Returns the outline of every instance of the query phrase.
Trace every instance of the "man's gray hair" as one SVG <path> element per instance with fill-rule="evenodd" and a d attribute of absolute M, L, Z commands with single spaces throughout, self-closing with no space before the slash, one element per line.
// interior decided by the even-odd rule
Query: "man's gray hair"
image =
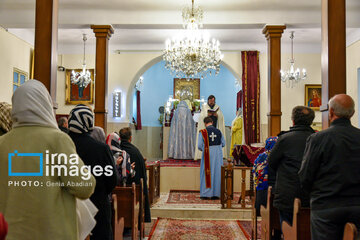
<path fill-rule="evenodd" d="M 350 106 L 345 106 L 339 101 L 334 100 L 334 98 L 338 95 L 334 95 L 329 101 L 329 109 L 333 109 L 335 115 L 341 118 L 343 118 L 350 119 L 353 115 L 355 111 L 355 104 L 352 98 L 351 97 L 351 102 Z"/>

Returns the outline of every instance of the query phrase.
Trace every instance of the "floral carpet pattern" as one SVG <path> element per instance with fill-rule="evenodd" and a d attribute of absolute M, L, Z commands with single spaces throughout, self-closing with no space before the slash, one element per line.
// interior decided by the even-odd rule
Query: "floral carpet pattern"
<path fill-rule="evenodd" d="M 200 199 L 200 192 L 198 191 L 178 190 L 170 190 L 170 193 L 168 199 L 166 203 L 183 204 L 221 204 L 220 199 L 214 200 L 206 199 L 208 200 Z M 240 207 L 239 201 L 240 195 L 240 193 L 236 192 L 232 195 L 234 195 L 232 202 L 233 207 Z M 246 207 L 252 208 L 251 207 L 251 201 L 249 197 L 246 197 L 245 200 Z"/>
<path fill-rule="evenodd" d="M 240 221 L 228 220 L 186 220 L 163 218 L 159 218 L 153 227 L 148 239 L 151 240 L 219 240 L 249 240 L 250 236 L 243 228 Z"/>

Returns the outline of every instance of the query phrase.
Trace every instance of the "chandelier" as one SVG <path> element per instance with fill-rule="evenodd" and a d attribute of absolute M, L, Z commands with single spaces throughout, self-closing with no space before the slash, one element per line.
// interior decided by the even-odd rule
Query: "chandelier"
<path fill-rule="evenodd" d="M 83 34 L 84 49 L 83 60 L 82 71 L 78 72 L 72 70 L 71 77 L 71 83 L 75 85 L 78 85 L 80 91 L 81 88 L 82 90 L 85 88 L 86 88 L 91 81 L 91 74 L 89 70 L 86 70 L 85 51 L 85 43 L 87 39 L 86 34 Z"/>
<path fill-rule="evenodd" d="M 194 0 L 192 0 L 192 7 L 185 7 L 182 12 L 184 32 L 183 36 L 178 36 L 171 39 L 167 39 L 165 44 L 166 48 L 163 52 L 163 57 L 166 69 L 170 70 L 171 74 L 177 77 L 181 77 L 190 78 L 199 77 L 203 78 L 212 74 L 218 75 L 220 68 L 220 64 L 223 56 L 220 50 L 220 44 L 218 40 L 214 39 L 210 41 L 209 34 L 201 30 L 202 27 L 203 11 L 200 7 L 194 5 Z"/>
<path fill-rule="evenodd" d="M 307 79 L 307 73 L 305 68 L 303 69 L 301 74 L 299 67 L 295 71 L 295 60 L 294 58 L 293 47 L 294 31 L 292 31 L 290 35 L 291 43 L 291 57 L 289 61 L 290 63 L 290 68 L 289 70 L 284 72 L 283 70 L 280 71 L 281 75 L 281 79 L 286 85 L 288 87 L 292 88 L 296 86 L 299 81 Z"/>

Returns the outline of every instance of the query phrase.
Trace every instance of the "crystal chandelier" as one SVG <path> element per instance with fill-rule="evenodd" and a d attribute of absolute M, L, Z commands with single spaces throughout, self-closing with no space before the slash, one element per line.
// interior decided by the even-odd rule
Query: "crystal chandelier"
<path fill-rule="evenodd" d="M 182 12 L 184 35 L 176 37 L 172 39 L 167 39 L 165 45 L 166 47 L 163 53 L 163 57 L 166 69 L 170 70 L 171 74 L 177 77 L 181 77 L 190 78 L 199 77 L 203 78 L 213 73 L 216 75 L 219 73 L 221 60 L 222 60 L 223 56 L 220 50 L 220 44 L 218 40 L 214 39 L 210 40 L 208 34 L 199 29 L 202 29 L 203 10 L 199 7 L 194 5 L 194 0 L 192 0 L 192 7 L 185 7 Z"/>
<path fill-rule="evenodd" d="M 82 71 L 78 72 L 76 72 L 73 70 L 72 69 L 71 78 L 71 83 L 79 86 L 79 89 L 82 89 L 86 88 L 91 81 L 91 74 L 89 70 L 86 70 L 85 51 L 85 43 L 87 39 L 86 34 L 83 34 L 84 49 L 83 60 Z"/>
<path fill-rule="evenodd" d="M 290 69 L 287 71 L 280 71 L 281 75 L 281 79 L 286 85 L 288 87 L 292 88 L 296 86 L 298 82 L 299 82 L 302 80 L 306 80 L 307 76 L 306 68 L 302 69 L 302 73 L 301 73 L 299 68 L 298 67 L 295 71 L 295 65 L 294 67 L 295 61 L 293 51 L 293 47 L 294 31 L 292 31 L 290 35 L 291 43 L 291 59 L 289 60 L 290 64 Z"/>

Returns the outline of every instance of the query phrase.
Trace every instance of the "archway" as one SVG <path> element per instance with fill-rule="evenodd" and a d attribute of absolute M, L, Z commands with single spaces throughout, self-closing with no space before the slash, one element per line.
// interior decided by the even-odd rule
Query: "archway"
<path fill-rule="evenodd" d="M 140 68 L 133 78 L 129 86 L 128 93 L 126 99 L 126 115 L 129 116 L 129 119 L 130 123 L 133 115 L 133 106 L 134 98 L 135 86 L 140 77 L 144 75 L 144 73 L 156 64 L 157 64 L 162 61 L 162 56 L 158 56 L 147 63 L 142 67 Z M 223 61 L 222 60 L 221 64 L 223 68 L 224 68 L 232 74 L 234 78 L 241 81 L 241 76 L 227 63 Z M 171 75 L 168 76 L 171 77 Z M 202 92 L 201 95 L 203 95 Z"/>

